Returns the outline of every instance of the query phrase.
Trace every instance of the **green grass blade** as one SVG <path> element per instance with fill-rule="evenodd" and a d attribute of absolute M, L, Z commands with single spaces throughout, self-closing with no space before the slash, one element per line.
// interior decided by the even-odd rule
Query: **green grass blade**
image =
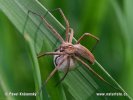
<path fill-rule="evenodd" d="M 119 25 L 120 27 L 122 32 L 121 32 L 123 37 L 125 41 L 125 47 L 124 45 L 125 51 L 125 62 L 124 69 L 122 73 L 123 73 L 122 78 L 123 76 L 125 80 L 125 77 L 127 81 L 123 80 L 122 81 L 122 82 L 124 86 L 133 98 L 133 96 L 132 91 L 133 93 L 132 84 L 133 83 L 132 78 L 133 74 L 132 73 L 133 68 L 132 65 L 132 58 L 133 60 L 132 51 L 133 47 L 132 42 L 133 44 L 132 39 L 133 35 L 132 34 L 133 29 L 132 28 L 133 24 L 133 20 L 132 18 L 133 16 L 131 8 L 132 10 L 132 2 L 133 4 L 132 0 L 127 0 L 123 2 L 124 11 L 122 11 L 122 10 L 116 1 L 112 0 L 110 0 L 112 7 L 113 5 L 114 11 L 116 14 L 117 20 L 118 18 Z"/>
<path fill-rule="evenodd" d="M 114 82 L 116 86 L 117 84 L 117 86 L 123 93 L 127 95 L 128 99 L 132 100 L 132 98 L 128 95 L 127 94 L 121 86 L 112 78 L 109 74 L 102 66 L 96 59 L 95 62 L 98 66 L 98 68 L 99 66 L 101 70 L 109 77 L 110 77 L 110 78 L 113 82 L 113 84 Z"/>
<path fill-rule="evenodd" d="M 0 91 L 0 100 L 8 99 L 7 100 L 17 100 L 14 97 L 10 96 L 8 94 L 10 90 L 10 89 L 6 83 L 8 82 L 6 82 L 6 78 L 4 76 L 2 69 L 0 69 L 0 79 L 1 81 L 0 81 L 0 90 L 3 90 L 3 91 Z M 0 68 L 1 68 L 1 65 Z M 3 77 L 2 76 L 3 76 Z M 4 80 L 5 79 L 5 80 Z"/>
<path fill-rule="evenodd" d="M 36 54 L 34 50 L 35 50 L 34 47 L 34 46 L 29 36 L 28 37 L 28 33 L 27 35 L 26 32 L 24 36 L 27 43 L 29 47 L 30 51 L 30 57 L 31 55 L 30 59 L 31 58 L 33 63 L 33 67 L 32 67 L 35 84 L 35 89 L 36 87 L 35 91 L 36 89 L 35 93 L 39 93 L 38 92 L 41 86 L 42 81 L 41 83 L 41 77 L 39 67 L 39 63 L 38 65 Z M 37 100 L 43 100 L 42 92 L 40 92 L 39 95 L 37 94 L 36 98 L 37 96 Z M 47 95 L 43 96 L 45 97 L 45 100 L 48 100 L 48 96 L 46 92 L 45 90 L 45 94 Z"/>

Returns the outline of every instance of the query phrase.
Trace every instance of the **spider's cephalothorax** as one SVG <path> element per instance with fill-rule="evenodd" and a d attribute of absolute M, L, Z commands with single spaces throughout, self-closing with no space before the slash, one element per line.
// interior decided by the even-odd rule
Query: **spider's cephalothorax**
<path fill-rule="evenodd" d="M 59 48 L 59 49 L 56 50 L 56 52 L 63 53 L 66 55 L 54 55 L 54 65 L 57 66 L 63 61 L 64 57 L 71 57 L 69 58 L 70 62 L 70 66 L 68 68 L 68 62 L 69 62 L 67 58 L 63 63 L 62 63 L 58 69 L 60 71 L 66 72 L 67 70 L 71 70 L 75 68 L 76 67 L 75 64 L 75 59 L 73 57 L 74 53 L 75 55 L 76 50 L 73 45 L 74 44 L 64 42 Z"/>
<path fill-rule="evenodd" d="M 74 54 L 76 50 L 73 44 L 71 43 L 63 42 L 65 43 L 61 43 L 63 44 L 59 47 L 59 51 L 62 52 L 63 52 L 69 55 Z"/>

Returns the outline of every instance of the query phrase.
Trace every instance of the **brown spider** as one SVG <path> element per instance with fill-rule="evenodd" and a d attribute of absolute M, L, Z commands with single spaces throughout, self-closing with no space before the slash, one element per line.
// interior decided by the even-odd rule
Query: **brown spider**
<path fill-rule="evenodd" d="M 78 61 L 84 65 L 86 67 L 95 75 L 101 80 L 103 81 L 112 87 L 116 89 L 115 87 L 110 84 L 110 83 L 105 80 L 98 74 L 83 60 L 81 59 L 83 58 L 90 62 L 90 64 L 94 64 L 95 60 L 95 58 L 94 56 L 87 48 L 80 44 L 80 42 L 85 36 L 89 36 L 95 39 L 96 39 L 96 43 L 93 48 L 92 51 L 97 44 L 99 40 L 100 39 L 95 36 L 89 33 L 86 33 L 81 36 L 74 45 L 73 43 L 72 45 L 72 41 L 74 32 L 72 28 L 70 28 L 69 23 L 65 16 L 63 12 L 60 8 L 58 8 L 54 10 L 59 10 L 60 13 L 64 20 L 66 24 L 66 29 L 65 33 L 66 37 L 65 40 L 61 37 L 59 33 L 48 23 L 44 17 L 40 15 L 29 10 L 28 13 L 31 13 L 36 15 L 40 17 L 45 23 L 48 28 L 52 31 L 56 38 L 60 40 L 61 44 L 57 49 L 55 52 L 44 52 L 39 54 L 38 57 L 39 58 L 46 55 L 54 55 L 54 61 L 55 67 L 54 69 L 47 78 L 45 82 L 45 84 L 47 83 L 50 78 L 54 75 L 57 70 L 63 71 L 65 74 L 60 81 L 62 81 L 65 77 L 67 75 L 68 71 L 73 69 L 77 66 L 75 66 L 75 62 Z"/>

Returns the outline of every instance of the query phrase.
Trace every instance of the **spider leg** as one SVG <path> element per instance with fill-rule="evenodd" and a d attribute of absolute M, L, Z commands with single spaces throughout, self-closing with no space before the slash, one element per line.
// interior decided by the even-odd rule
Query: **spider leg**
<path fill-rule="evenodd" d="M 61 8 L 58 8 L 53 10 L 54 11 L 58 10 L 63 18 L 65 22 L 66 26 L 66 42 L 68 42 L 68 38 L 69 28 L 70 26 L 68 21 L 63 12 Z"/>
<path fill-rule="evenodd" d="M 98 44 L 99 40 L 99 38 L 89 33 L 86 33 L 84 34 L 80 37 L 76 43 L 77 44 L 79 44 L 82 39 L 86 36 L 89 36 L 95 39 L 96 41 L 96 42 L 93 47 L 91 51 L 93 51 L 97 44 Z"/>
<path fill-rule="evenodd" d="M 59 63 L 49 75 L 43 84 L 42 84 L 41 88 L 37 91 L 37 94 L 40 93 L 43 87 L 43 85 L 47 85 L 46 84 L 51 77 L 55 74 L 55 71 L 56 73 L 58 69 L 61 65 L 67 58 L 67 56 L 65 56 L 63 60 Z"/>
<path fill-rule="evenodd" d="M 81 59 L 79 57 L 75 56 L 73 57 L 80 62 L 86 67 L 96 76 L 101 80 L 113 88 L 119 91 L 121 91 L 121 90 L 115 87 L 108 82 L 102 77 L 97 73 L 86 63 Z"/>
<path fill-rule="evenodd" d="M 72 28 L 70 28 L 70 32 L 69 43 L 72 43 L 73 36 L 74 32 Z"/>
<path fill-rule="evenodd" d="M 45 16 L 42 16 L 36 13 L 31 11 L 32 10 L 28 10 L 28 15 L 31 13 L 39 17 L 44 21 L 46 25 L 49 29 L 50 30 L 51 30 L 58 39 L 62 42 L 64 42 L 63 38 L 62 38 L 58 32 L 52 27 L 54 26 L 52 26 L 48 23 L 44 17 Z"/>
<path fill-rule="evenodd" d="M 66 71 L 64 75 L 59 81 L 56 85 L 57 86 L 62 82 L 68 73 L 69 72 L 70 62 L 70 57 L 68 57 L 67 60 L 67 65 L 68 65 L 66 69 Z"/>
<path fill-rule="evenodd" d="M 37 94 L 40 93 L 43 87 L 47 82 L 55 73 L 58 69 L 57 67 L 60 67 L 58 66 L 56 67 L 55 68 L 50 74 L 46 80 L 42 85 L 41 87 L 37 92 Z"/>
<path fill-rule="evenodd" d="M 66 53 L 62 52 L 43 52 L 37 55 L 38 59 L 39 58 L 46 55 L 64 55 Z"/>

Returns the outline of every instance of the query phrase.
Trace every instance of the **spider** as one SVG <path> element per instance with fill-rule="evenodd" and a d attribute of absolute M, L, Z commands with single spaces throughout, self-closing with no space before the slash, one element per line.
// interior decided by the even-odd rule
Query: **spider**
<path fill-rule="evenodd" d="M 49 24 L 47 20 L 42 16 L 36 13 L 29 10 L 28 13 L 28 14 L 31 13 L 36 15 L 40 17 L 44 23 L 45 23 L 49 30 L 51 30 L 53 34 L 54 34 L 56 38 L 60 40 L 61 44 L 56 50 L 55 52 L 43 52 L 39 54 L 38 55 L 37 57 L 39 58 L 43 56 L 49 55 L 53 55 L 55 68 L 54 69 L 49 75 L 45 81 L 44 85 L 45 84 L 48 82 L 48 81 L 58 70 L 64 72 L 64 76 L 61 78 L 60 82 L 64 79 L 70 70 L 75 69 L 75 64 L 77 61 L 84 65 L 86 67 L 96 76 L 101 80 L 103 81 L 112 87 L 116 89 L 114 86 L 113 86 L 98 74 L 83 60 L 81 59 L 84 59 L 88 61 L 92 66 L 95 62 L 95 58 L 93 54 L 90 52 L 93 51 L 97 44 L 99 40 L 99 38 L 89 33 L 85 33 L 79 38 L 75 44 L 72 44 L 72 41 L 74 33 L 73 29 L 71 28 L 70 27 L 69 23 L 63 12 L 60 8 L 56 8 L 58 9 L 54 9 L 59 11 L 64 20 L 66 25 L 65 36 L 66 36 L 65 39 L 62 38 L 59 33 L 55 30 L 53 26 Z M 94 38 L 96 41 L 95 45 L 94 46 L 91 51 L 89 50 L 87 48 L 80 44 L 80 41 L 86 37 L 86 36 Z"/>

